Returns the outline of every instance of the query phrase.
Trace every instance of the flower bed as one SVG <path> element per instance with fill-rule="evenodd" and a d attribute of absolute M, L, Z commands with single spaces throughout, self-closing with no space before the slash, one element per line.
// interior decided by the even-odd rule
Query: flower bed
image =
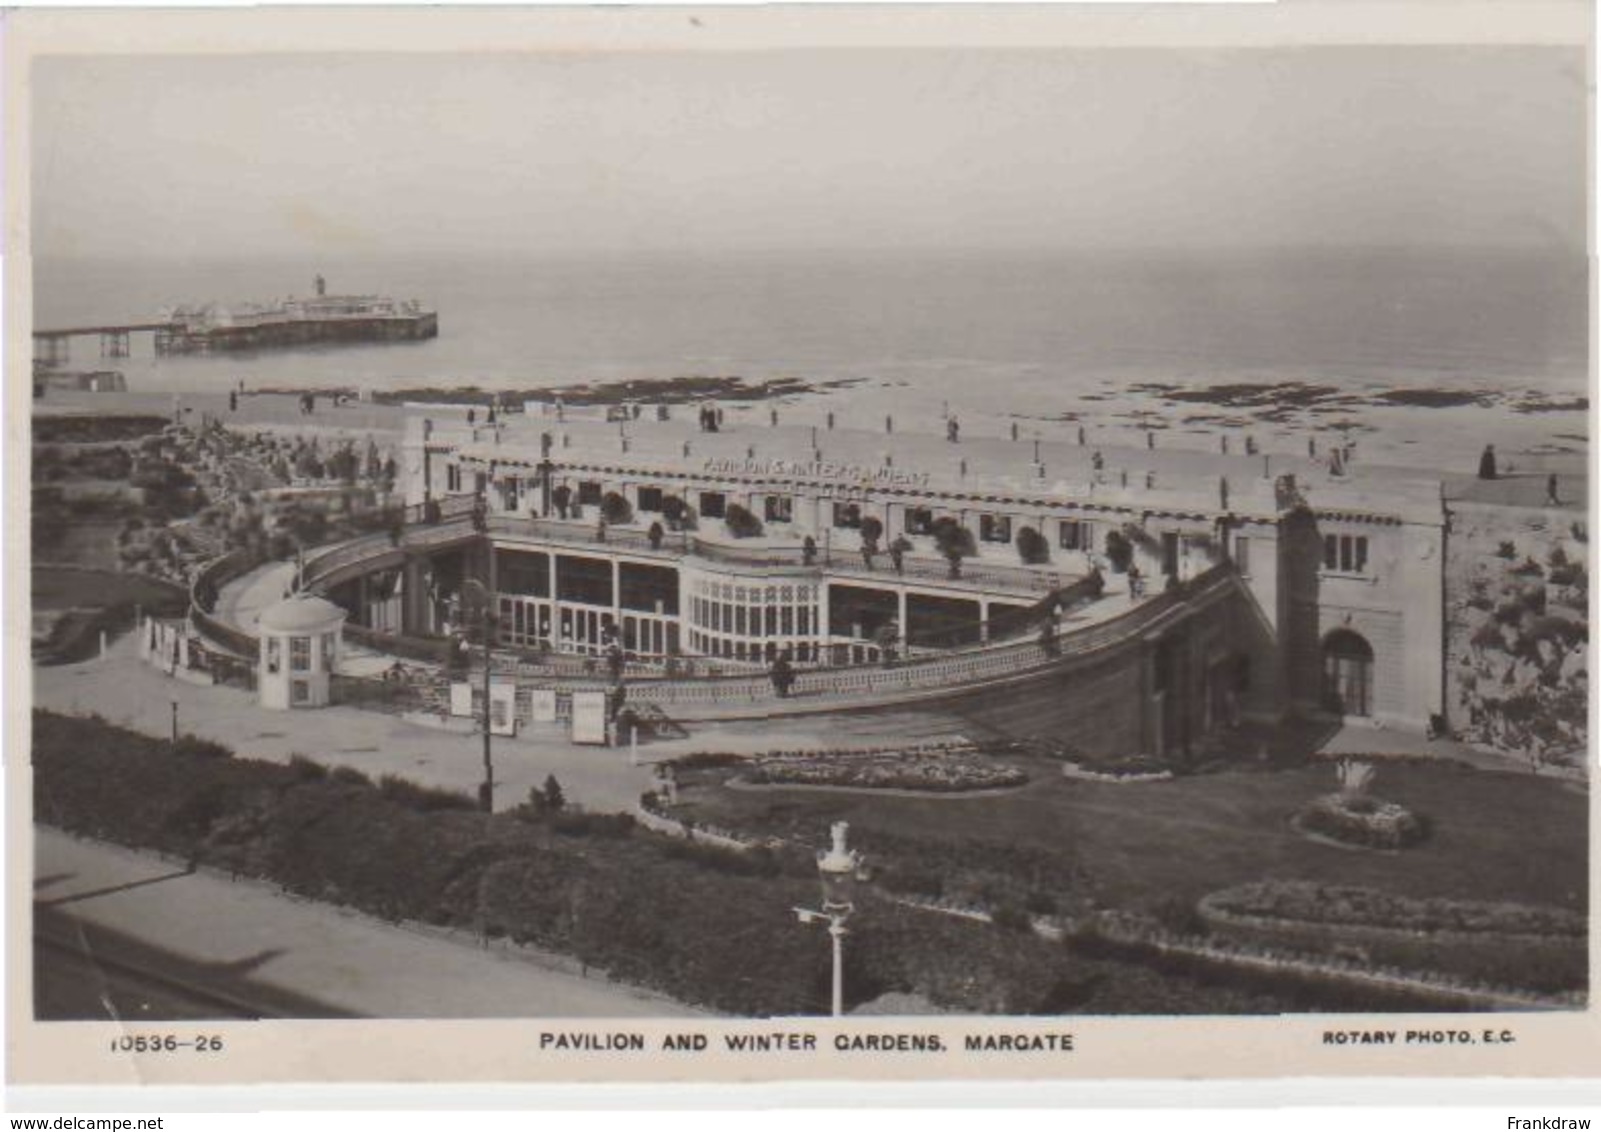
<path fill-rule="evenodd" d="M 741 777 L 747 784 L 845 787 L 863 789 L 894 789 L 941 792 L 995 789 L 1025 785 L 1029 777 L 1016 766 L 991 761 L 979 745 L 966 742 L 850 751 L 781 751 L 761 755 Z"/>
<path fill-rule="evenodd" d="M 1335 793 L 1320 797 L 1303 807 L 1295 816 L 1294 825 L 1301 832 L 1325 837 L 1344 845 L 1385 850 L 1398 850 L 1419 843 L 1428 834 L 1425 822 L 1401 805 L 1358 794 Z"/>
<path fill-rule="evenodd" d="M 1449 932 L 1584 938 L 1588 926 L 1583 915 L 1561 909 L 1512 904 L 1435 898 L 1417 899 L 1357 886 L 1325 885 L 1302 881 L 1262 881 L 1207 895 L 1201 903 L 1201 913 L 1298 923 L 1364 927 L 1422 933 Z"/>
<path fill-rule="evenodd" d="M 1173 773 L 1158 760 L 1145 756 L 1131 756 L 1126 758 L 1086 764 L 1073 761 L 1064 761 L 1062 771 L 1065 777 L 1086 781 L 1120 783 L 1149 782 L 1171 780 Z"/>

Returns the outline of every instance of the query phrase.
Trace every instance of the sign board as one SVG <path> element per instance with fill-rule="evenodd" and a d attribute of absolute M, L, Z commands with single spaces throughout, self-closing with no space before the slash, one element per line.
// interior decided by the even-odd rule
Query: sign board
<path fill-rule="evenodd" d="M 450 684 L 450 715 L 457 717 L 470 717 L 474 715 L 473 704 L 473 690 L 471 684 L 467 682 L 458 682 Z"/>
<path fill-rule="evenodd" d="M 489 707 L 491 732 L 496 735 L 514 736 L 516 732 L 516 712 L 515 707 L 516 685 L 512 683 L 492 683 L 490 689 L 490 700 Z"/>
<path fill-rule="evenodd" d="M 555 722 L 557 713 L 557 697 L 554 689 L 532 689 L 531 694 L 531 721 L 538 723 L 546 723 Z"/>
<path fill-rule="evenodd" d="M 572 741 L 576 743 L 607 745 L 607 694 L 603 691 L 575 691 L 572 695 Z"/>

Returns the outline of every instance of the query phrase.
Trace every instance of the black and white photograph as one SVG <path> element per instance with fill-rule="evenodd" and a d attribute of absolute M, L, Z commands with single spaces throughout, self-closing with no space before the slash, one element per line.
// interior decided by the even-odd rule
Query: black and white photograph
<path fill-rule="evenodd" d="M 927 10 L 571 12 L 542 30 L 531 9 L 476 14 L 507 38 L 428 42 L 443 13 L 410 12 L 411 38 L 104 44 L 28 56 L 24 131 L 8 131 L 26 242 L 8 265 L 9 457 L 8 619 L 31 630 L 7 681 L 12 812 L 12 1031 L 55 1041 L 83 1032 L 158 1076 L 184 1074 L 282 1023 L 313 1034 L 353 1021 L 519 1022 L 501 1055 L 542 1076 L 764 1074 L 961 1074 L 1163 1073 L 1163 1027 L 1226 1055 L 1194 1022 L 1251 1019 L 1253 1046 L 1383 1074 L 1428 1064 L 1442 1074 L 1574 1072 L 1595 1032 L 1590 1014 L 1590 5 L 1529 5 L 1539 19 L 1452 23 L 1453 4 L 1375 4 L 1341 33 L 1335 3 L 1203 15 L 1150 9 L 1036 36 L 1037 11 L 997 12 L 965 42 Z M 1095 1027 L 1145 1019 L 1111 1054 L 1094 1061 Z M 1546 1061 L 1543 1026 L 1579 1036 Z M 1418 7 L 1426 35 L 1386 24 Z"/>

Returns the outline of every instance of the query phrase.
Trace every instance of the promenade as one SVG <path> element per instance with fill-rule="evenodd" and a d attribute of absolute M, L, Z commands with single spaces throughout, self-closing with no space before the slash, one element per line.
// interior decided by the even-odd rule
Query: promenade
<path fill-rule="evenodd" d="M 226 686 L 197 686 L 174 680 L 138 659 L 134 638 L 125 635 L 105 655 L 79 664 L 35 668 L 34 703 L 41 708 L 74 715 L 96 713 L 113 723 L 159 737 L 170 733 L 173 703 L 177 704 L 180 731 L 226 744 L 240 756 L 282 763 L 298 753 L 330 766 L 351 766 L 375 779 L 390 774 L 475 797 L 483 777 L 481 736 L 422 726 L 382 712 L 335 706 L 307 712 L 276 711 L 259 707 L 252 693 Z M 782 748 L 866 746 L 962 733 L 962 721 L 948 714 L 921 708 L 906 712 L 879 712 L 852 718 L 818 717 L 777 722 L 737 721 L 696 725 L 687 738 L 652 742 L 639 748 L 639 766 L 631 765 L 628 749 L 573 744 L 561 724 L 533 725 L 515 738 L 493 739 L 497 810 L 525 802 L 530 790 L 554 774 L 568 799 L 595 811 L 627 812 L 655 782 L 649 764 L 701 750 L 753 753 Z"/>

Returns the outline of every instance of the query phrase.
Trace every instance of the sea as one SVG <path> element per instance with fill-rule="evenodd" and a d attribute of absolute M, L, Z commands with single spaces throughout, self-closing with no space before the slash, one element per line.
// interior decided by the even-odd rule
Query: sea
<path fill-rule="evenodd" d="M 692 375 L 801 379 L 815 389 L 797 400 L 828 399 L 875 414 L 884 408 L 918 420 L 959 413 L 964 420 L 1097 421 L 1109 427 L 1157 419 L 1211 428 L 1200 416 L 1175 414 L 1160 399 L 1161 388 L 1305 382 L 1367 395 L 1397 390 L 1476 391 L 1492 405 L 1588 397 L 1588 271 L 1584 257 L 1507 249 L 1298 249 L 1267 252 L 871 251 L 551 257 L 191 261 L 53 260 L 34 264 L 36 328 L 150 320 L 161 308 L 179 303 L 264 301 L 311 293 L 316 274 L 326 276 L 330 293 L 380 294 L 418 301 L 439 313 L 440 336 L 427 342 L 332 346 L 258 353 L 156 358 L 147 335 L 136 338 L 133 356 L 103 363 L 93 338 L 75 342 L 72 368 L 120 368 L 133 390 L 202 391 L 236 386 L 306 389 L 454 387 L 518 390 Z M 1499 412 L 1484 428 L 1523 428 L 1516 442 L 1587 437 L 1588 412 Z M 1294 432 L 1294 415 L 1274 427 Z"/>

